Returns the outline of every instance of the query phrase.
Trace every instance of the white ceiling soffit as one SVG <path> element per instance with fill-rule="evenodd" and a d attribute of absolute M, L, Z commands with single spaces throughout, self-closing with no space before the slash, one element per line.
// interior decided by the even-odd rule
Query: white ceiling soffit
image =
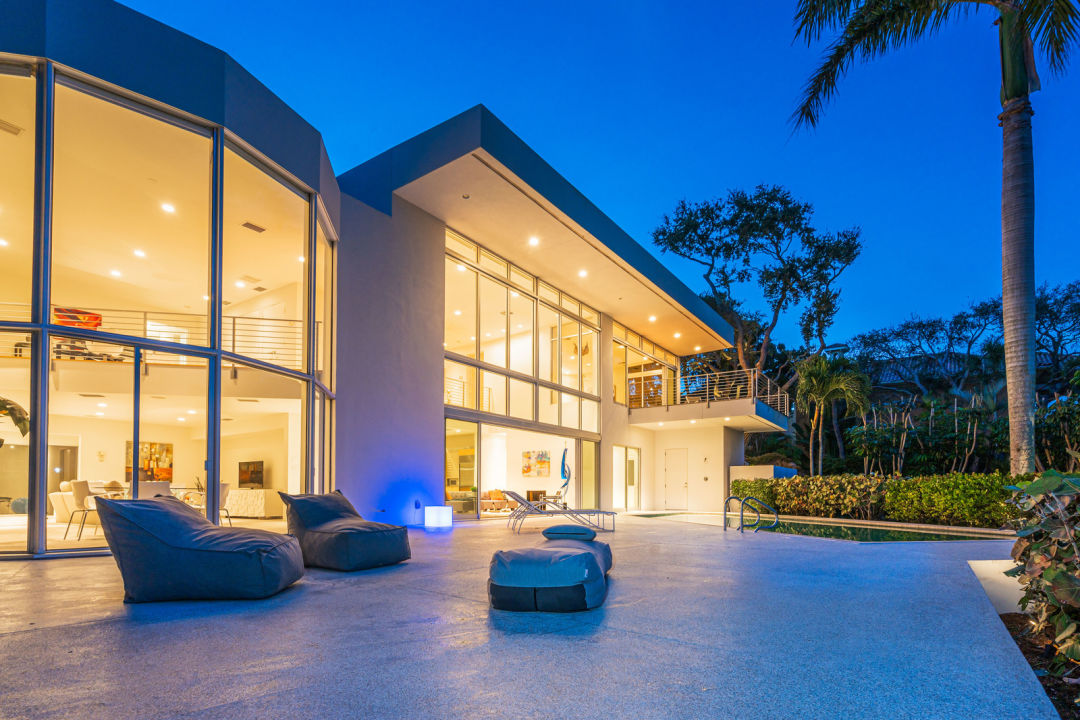
<path fill-rule="evenodd" d="M 507 169 L 482 148 L 468 155 L 462 156 L 399 188 L 395 194 L 442 220 L 446 225 L 498 254 L 680 356 L 731 347 L 722 337 Z M 528 243 L 532 236 L 540 241 L 535 247 Z"/>

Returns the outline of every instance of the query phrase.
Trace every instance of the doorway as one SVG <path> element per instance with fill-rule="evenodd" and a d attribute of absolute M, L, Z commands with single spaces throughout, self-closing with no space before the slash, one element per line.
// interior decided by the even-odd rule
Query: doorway
<path fill-rule="evenodd" d="M 665 450 L 664 459 L 664 467 L 665 509 L 672 510 L 684 510 L 688 508 L 688 486 L 687 463 L 688 450 L 683 448 Z"/>
<path fill-rule="evenodd" d="M 612 488 L 613 508 L 634 511 L 641 509 L 641 449 L 637 448 L 615 445 L 613 449 L 612 476 Z"/>

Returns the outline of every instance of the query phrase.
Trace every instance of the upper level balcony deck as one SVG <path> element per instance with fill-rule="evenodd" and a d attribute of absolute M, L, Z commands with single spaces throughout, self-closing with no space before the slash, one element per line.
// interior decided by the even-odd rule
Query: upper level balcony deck
<path fill-rule="evenodd" d="M 735 370 L 723 372 L 689 375 L 670 378 L 659 375 L 631 378 L 628 383 L 627 400 L 631 424 L 661 427 L 668 423 L 684 421 L 713 420 L 749 431 L 787 431 L 792 421 L 794 409 L 790 396 L 768 377 L 756 370 Z"/>

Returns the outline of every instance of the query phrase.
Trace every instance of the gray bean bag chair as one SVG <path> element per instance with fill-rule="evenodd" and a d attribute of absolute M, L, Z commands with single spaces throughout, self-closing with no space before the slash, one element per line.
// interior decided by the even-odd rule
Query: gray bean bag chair
<path fill-rule="evenodd" d="M 412 556 L 406 527 L 374 522 L 365 521 L 339 490 L 328 494 L 291 495 L 279 493 L 285 505 L 289 533 L 299 539 L 305 565 L 343 571 L 353 571 L 400 563 Z"/>
<path fill-rule="evenodd" d="M 490 566 L 488 592 L 492 607 L 503 610 L 518 611 L 575 612 L 594 608 L 603 604 L 607 591 L 607 575 L 613 565 L 613 557 L 608 544 L 594 539 L 596 533 L 587 527 L 573 525 L 559 525 L 544 530 L 546 541 L 537 547 L 498 551 L 493 555 Z"/>
<path fill-rule="evenodd" d="M 122 575 L 125 589 L 125 602 L 146 602 L 170 600 L 235 599 L 263 598 L 275 594 L 302 577 L 304 573 L 303 559 L 298 541 L 291 536 L 255 529 L 216 526 L 196 510 L 175 497 L 162 496 L 147 499 L 125 500 L 94 498 L 102 529 Z"/>

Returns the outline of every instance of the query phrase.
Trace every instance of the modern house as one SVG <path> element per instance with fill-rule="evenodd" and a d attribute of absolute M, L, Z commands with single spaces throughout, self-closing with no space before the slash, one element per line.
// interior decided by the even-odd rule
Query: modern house
<path fill-rule="evenodd" d="M 541 496 L 561 491 L 571 504 L 621 510 L 664 509 L 717 510 L 726 496 L 730 466 L 742 464 L 743 433 L 787 430 L 790 400 L 766 378 L 750 372 L 684 377 L 680 357 L 730 346 L 731 330 L 720 317 L 481 105 L 477 106 L 337 177 L 317 131 L 223 52 L 109 0 L 0 0 L 0 340 L 0 554 L 15 556 L 92 552 L 105 546 L 93 510 L 93 494 L 130 497 L 168 491 L 225 522 L 283 529 L 278 493 L 341 490 L 371 519 L 419 524 L 426 506 L 451 505 L 458 518 L 506 517 L 500 488 Z"/>

